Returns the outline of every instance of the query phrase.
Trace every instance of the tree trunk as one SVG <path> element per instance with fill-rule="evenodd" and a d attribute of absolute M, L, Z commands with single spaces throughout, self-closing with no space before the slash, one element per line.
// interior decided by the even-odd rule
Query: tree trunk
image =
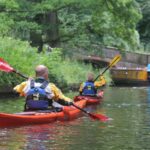
<path fill-rule="evenodd" d="M 59 31 L 58 26 L 58 19 L 57 12 L 49 12 L 45 14 L 37 14 L 35 18 L 34 17 L 35 22 L 36 22 L 41 25 L 42 25 L 42 34 L 35 33 L 37 32 L 35 31 L 31 31 L 30 35 L 31 45 L 34 46 L 38 47 L 38 52 L 41 52 L 43 48 L 43 44 L 45 43 L 49 45 L 51 47 L 55 47 L 57 45 L 58 41 L 59 32 L 57 31 Z M 42 36 L 46 37 L 43 40 Z"/>
<path fill-rule="evenodd" d="M 45 32 L 47 39 L 46 38 L 46 43 L 48 43 L 51 47 L 55 47 L 57 45 L 58 41 L 59 34 L 58 23 L 58 19 L 57 12 L 50 12 L 46 14 L 45 17 L 45 25 L 48 27 L 46 31 Z"/>

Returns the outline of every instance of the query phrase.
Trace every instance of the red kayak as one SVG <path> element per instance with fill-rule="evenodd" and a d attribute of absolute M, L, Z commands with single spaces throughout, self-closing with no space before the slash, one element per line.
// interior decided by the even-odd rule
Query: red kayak
<path fill-rule="evenodd" d="M 64 106 L 63 109 L 63 111 L 59 112 L 46 112 L 42 113 L 36 112 L 24 112 L 15 114 L 1 113 L 0 114 L 0 127 L 5 127 L 20 126 L 34 124 L 39 124 L 50 123 L 56 121 L 60 121 L 71 120 L 76 118 L 80 116 L 81 114 L 81 110 L 78 109 L 73 106 Z M 84 108 L 86 104 L 86 100 L 82 100 L 78 102 L 75 102 L 76 105 L 82 108 Z"/>
<path fill-rule="evenodd" d="M 97 104 L 99 104 L 102 100 L 104 92 L 103 90 L 98 92 L 98 96 L 91 96 L 83 95 L 75 96 L 74 99 L 75 102 L 85 99 L 83 100 L 86 100 L 86 105 Z"/>

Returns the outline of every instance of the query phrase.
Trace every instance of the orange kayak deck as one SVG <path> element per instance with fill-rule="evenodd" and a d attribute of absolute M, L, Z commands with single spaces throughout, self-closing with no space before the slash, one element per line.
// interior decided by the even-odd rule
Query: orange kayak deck
<path fill-rule="evenodd" d="M 93 96 L 83 95 L 79 95 L 74 97 L 74 102 L 76 102 L 82 100 L 86 100 L 86 105 L 97 104 L 101 103 L 103 99 L 104 92 L 102 91 L 101 91 L 97 94 L 100 96 Z"/>
<path fill-rule="evenodd" d="M 64 106 L 63 109 L 63 111 L 59 112 L 42 113 L 34 112 L 26 112 L 15 114 L 4 113 L 0 113 L 0 128 L 5 127 L 21 126 L 35 124 L 40 124 L 49 123 L 57 121 L 62 121 L 71 120 L 77 118 L 81 115 L 81 111 L 78 109 L 72 106 Z M 86 105 L 86 100 L 82 100 L 74 103 L 76 104 L 76 105 L 82 108 L 84 108 Z"/>
<path fill-rule="evenodd" d="M 75 96 L 74 98 L 74 102 L 77 102 L 82 100 L 86 100 L 86 105 L 98 104 L 102 102 L 103 99 L 101 97 L 97 97 L 85 96 Z"/>

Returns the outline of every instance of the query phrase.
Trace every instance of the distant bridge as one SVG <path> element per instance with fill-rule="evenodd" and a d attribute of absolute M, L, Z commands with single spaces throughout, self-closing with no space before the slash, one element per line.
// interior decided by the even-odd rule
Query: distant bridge
<path fill-rule="evenodd" d="M 120 51 L 114 48 L 112 48 L 106 47 L 108 48 L 103 48 L 102 51 L 102 55 L 100 56 L 95 56 L 91 55 L 87 56 L 81 56 L 81 54 L 79 59 L 81 59 L 85 62 L 89 62 L 93 64 L 93 66 L 104 67 L 108 65 L 108 64 L 112 59 L 113 58 L 118 54 L 120 54 L 122 57 L 122 59 L 118 62 L 116 66 L 118 67 L 135 68 L 142 68 L 148 66 L 146 65 L 150 63 L 150 55 L 146 54 L 135 53 L 133 52 L 124 51 Z"/>

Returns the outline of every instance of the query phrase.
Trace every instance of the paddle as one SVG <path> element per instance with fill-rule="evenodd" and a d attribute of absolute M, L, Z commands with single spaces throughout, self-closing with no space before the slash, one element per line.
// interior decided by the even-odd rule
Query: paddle
<path fill-rule="evenodd" d="M 95 78 L 94 82 L 100 77 L 98 76 L 102 76 L 107 70 L 113 66 L 118 62 L 120 61 L 121 57 L 120 55 L 116 55 L 111 61 L 104 71 Z"/>
<path fill-rule="evenodd" d="M 5 61 L 1 58 L 0 59 L 0 70 L 6 72 L 13 72 L 17 74 L 26 79 L 28 79 L 28 77 L 27 77 L 21 73 L 17 71 L 13 68 Z"/>
<path fill-rule="evenodd" d="M 73 106 L 80 110 L 89 115 L 89 117 L 90 117 L 95 120 L 99 120 L 100 121 L 105 122 L 110 120 L 110 118 L 102 114 L 95 114 L 88 112 L 85 110 L 81 108 L 73 103 L 72 104 Z"/>

